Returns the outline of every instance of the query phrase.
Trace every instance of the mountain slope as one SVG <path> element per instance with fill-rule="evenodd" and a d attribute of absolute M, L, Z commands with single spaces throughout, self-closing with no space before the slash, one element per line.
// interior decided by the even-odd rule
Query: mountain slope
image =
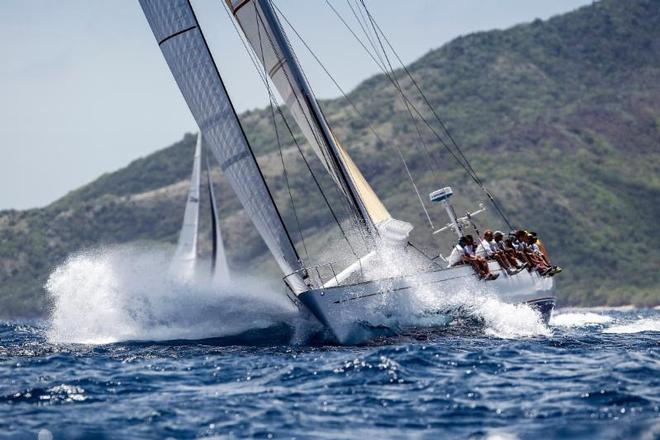
<path fill-rule="evenodd" d="M 605 0 L 571 13 L 505 30 L 479 33 L 460 38 L 428 54 L 408 67 L 490 188 L 500 198 L 514 223 L 540 232 L 556 261 L 567 269 L 557 280 L 562 304 L 660 304 L 659 249 L 648 244 L 660 214 L 660 8 L 656 0 Z M 0 212 L 0 316 L 26 316 L 43 314 L 48 305 L 41 287 L 51 269 L 71 253 L 86 247 L 139 240 L 173 243 L 179 228 L 195 137 L 187 134 L 180 142 L 104 176 L 43 209 Z M 395 216 L 415 223 L 414 240 L 430 252 L 447 252 L 448 242 L 434 242 L 393 146 L 400 146 L 423 194 L 447 184 L 455 188 L 458 209 L 472 208 L 484 197 L 427 130 L 422 130 L 423 143 L 432 151 L 429 158 L 396 91 L 382 75 L 364 82 L 349 94 L 360 111 L 356 116 L 341 99 L 321 103 L 337 134 Z M 290 139 L 284 139 L 283 153 L 311 262 L 322 260 L 320 250 L 340 240 L 327 211 Z M 263 246 L 227 185 L 218 174 L 223 228 L 233 267 L 258 266 L 277 274 Z M 244 113 L 242 120 L 287 223 L 293 227 L 294 221 L 269 110 Z M 491 212 L 478 223 L 504 229 L 504 225 Z M 442 212 L 431 206 L 432 220 L 437 224 L 445 222 Z M 337 195 L 327 177 L 320 182 L 336 201 Z M 413 93 L 411 81 L 398 71 L 401 84 Z M 369 132 L 369 123 L 384 141 L 380 142 Z M 320 165 L 314 161 L 313 165 L 320 177 Z"/>

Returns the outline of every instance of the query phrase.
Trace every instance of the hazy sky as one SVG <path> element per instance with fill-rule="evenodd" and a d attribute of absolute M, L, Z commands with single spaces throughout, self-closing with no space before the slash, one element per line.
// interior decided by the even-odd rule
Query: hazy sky
<path fill-rule="evenodd" d="M 180 139 L 185 131 L 196 131 L 194 122 L 171 76 L 136 0 L 1 0 L 0 10 L 0 209 L 42 206 L 100 175 L 122 167 L 134 159 L 166 146 Z M 588 4 L 592 0 L 367 0 L 367 4 L 404 60 L 409 62 L 457 36 L 475 31 L 506 27 L 538 18 L 544 18 Z M 378 70 L 334 16 L 323 0 L 274 0 L 330 69 L 347 91 Z M 221 0 L 192 0 L 235 104 L 240 111 L 265 105 L 267 96 L 227 17 Z M 333 97 L 339 94 L 301 47 L 298 53 L 319 97 Z M 344 0 L 330 0 L 347 17 L 350 13 Z"/>

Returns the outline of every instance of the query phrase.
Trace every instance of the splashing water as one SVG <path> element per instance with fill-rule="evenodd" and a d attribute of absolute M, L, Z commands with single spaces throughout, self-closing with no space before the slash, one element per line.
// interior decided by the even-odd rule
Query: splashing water
<path fill-rule="evenodd" d="M 510 304 L 502 302 L 483 285 L 477 285 L 466 281 L 462 288 L 455 292 L 445 295 L 439 295 L 431 288 L 418 288 L 416 298 L 418 302 L 417 308 L 441 310 L 452 309 L 458 311 L 460 316 L 466 317 L 483 323 L 484 331 L 487 335 L 504 339 L 540 336 L 550 336 L 553 332 L 543 322 L 539 313 L 525 304 Z"/>
<path fill-rule="evenodd" d="M 282 291 L 274 290 L 254 281 L 234 277 L 231 284 L 216 284 L 201 276 L 189 282 L 166 274 L 171 264 L 171 254 L 162 250 L 129 246 L 119 246 L 83 252 L 73 255 L 52 273 L 46 285 L 53 306 L 48 337 L 51 342 L 100 344 L 131 340 L 154 341 L 184 339 L 189 340 L 224 337 L 284 325 L 294 330 L 293 341 L 300 344 L 319 329 L 319 324 L 303 316 Z M 441 296 L 430 289 L 421 288 L 401 305 L 397 322 L 399 326 L 428 327 L 447 325 L 447 321 L 436 322 L 433 314 L 427 311 L 452 309 L 482 324 L 483 330 L 487 335 L 502 338 L 513 338 L 551 335 L 551 330 L 543 324 L 539 314 L 526 305 L 514 305 L 501 302 L 484 287 L 466 283 L 460 291 Z"/>
<path fill-rule="evenodd" d="M 171 255 L 167 252 L 150 249 L 123 246 L 83 252 L 73 255 L 52 273 L 45 286 L 53 302 L 51 321 L 48 337 L 53 342 L 86 343 L 96 344 L 132 340 L 154 340 L 199 339 L 235 335 L 252 329 L 263 329 L 282 323 L 296 324 L 300 317 L 296 308 L 283 293 L 274 291 L 257 282 L 237 279 L 230 284 L 215 285 L 209 281 L 198 279 L 186 282 L 167 276 Z"/>
<path fill-rule="evenodd" d="M 459 317 L 467 317 L 482 323 L 486 335 L 502 338 L 512 338 L 542 336 L 550 336 L 552 332 L 542 321 L 540 314 L 525 304 L 509 304 L 501 301 L 482 283 L 477 284 L 467 281 L 458 290 L 438 295 L 437 286 L 418 286 L 414 294 L 397 304 L 398 314 L 393 319 L 398 325 L 425 326 L 433 325 L 433 319 L 440 319 L 439 325 L 446 325 L 446 318 L 435 316 L 428 311 L 455 310 Z M 368 279 L 383 279 L 423 271 L 428 264 L 428 260 L 398 247 L 384 247 L 379 250 L 379 255 L 365 268 Z M 383 289 L 387 289 L 387 281 L 382 281 Z"/>
<path fill-rule="evenodd" d="M 630 334 L 646 332 L 660 332 L 660 319 L 655 318 L 639 318 L 639 319 L 631 323 L 613 326 L 605 330 L 604 329 L 604 333 L 621 334 Z"/>
<path fill-rule="evenodd" d="M 591 312 L 584 313 L 566 312 L 568 313 L 555 314 L 551 319 L 550 324 L 551 326 L 572 327 L 581 327 L 591 325 L 596 325 L 608 323 L 614 320 L 609 316 Z"/>

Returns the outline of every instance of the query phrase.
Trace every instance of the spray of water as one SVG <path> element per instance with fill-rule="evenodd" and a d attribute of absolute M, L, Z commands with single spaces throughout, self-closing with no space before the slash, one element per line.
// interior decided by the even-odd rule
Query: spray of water
<path fill-rule="evenodd" d="M 506 339 L 511 338 L 542 336 L 549 336 L 553 333 L 543 322 L 539 313 L 525 304 L 512 304 L 504 303 L 488 289 L 487 284 L 466 281 L 458 290 L 441 295 L 436 291 L 429 289 L 421 288 L 417 290 L 416 299 L 427 310 L 454 310 L 456 315 L 463 318 L 470 318 L 474 321 L 483 323 L 484 330 L 487 335 Z"/>
<path fill-rule="evenodd" d="M 236 335 L 245 332 L 285 324 L 296 330 L 295 342 L 303 342 L 309 334 L 317 330 L 314 323 L 305 318 L 282 291 L 274 290 L 261 283 L 233 276 L 231 283 L 218 283 L 201 276 L 186 280 L 171 274 L 171 254 L 161 250 L 131 246 L 120 246 L 82 252 L 71 256 L 51 274 L 46 286 L 53 305 L 48 337 L 53 342 L 98 344 L 132 340 L 150 340 L 201 339 Z M 487 334 L 505 339 L 551 334 L 536 312 L 524 305 L 504 304 L 488 291 L 485 283 L 466 282 L 461 289 L 443 294 L 421 287 L 402 304 L 397 304 L 398 314 L 394 319 L 402 326 L 434 326 L 433 310 L 452 309 L 483 322 Z M 399 254 L 400 250 L 390 249 L 382 252 L 377 264 L 370 269 L 378 278 L 419 271 L 420 260 Z"/>
<path fill-rule="evenodd" d="M 567 327 L 571 328 L 605 324 L 613 321 L 613 318 L 609 316 L 597 313 L 589 312 L 582 313 L 578 312 L 566 312 L 562 313 L 554 314 L 550 322 L 551 326 Z"/>
<path fill-rule="evenodd" d="M 185 281 L 168 275 L 172 255 L 167 252 L 152 249 L 123 246 L 83 252 L 72 256 L 52 273 L 46 285 L 53 304 L 49 337 L 52 342 L 85 343 L 93 344 L 132 340 L 151 340 L 198 339 L 236 335 L 250 330 L 267 328 L 283 323 L 301 326 L 299 312 L 282 291 L 277 292 L 256 281 L 233 278 L 231 284 L 216 284 L 204 278 Z"/>
<path fill-rule="evenodd" d="M 406 297 L 404 301 L 397 303 L 398 316 L 391 318 L 400 325 L 422 326 L 433 325 L 433 319 L 439 319 L 439 324 L 446 320 L 440 315 L 434 315 L 433 311 L 449 310 L 463 318 L 472 318 L 473 322 L 482 322 L 486 333 L 491 336 L 505 338 L 513 338 L 537 336 L 549 336 L 552 332 L 542 321 L 540 314 L 525 304 L 507 304 L 498 299 L 496 295 L 488 289 L 488 283 L 476 283 L 471 279 L 467 279 L 456 289 L 452 283 L 452 291 L 443 292 L 438 290 L 442 286 L 418 286 L 412 295 Z M 379 250 L 379 255 L 367 269 L 369 278 L 379 279 L 423 271 L 428 265 L 428 260 L 401 248 L 393 247 L 385 247 Z"/>
<path fill-rule="evenodd" d="M 621 334 L 629 334 L 647 332 L 660 332 L 660 319 L 655 318 L 640 318 L 635 321 L 630 323 L 613 326 L 605 330 L 604 329 L 604 333 Z"/>

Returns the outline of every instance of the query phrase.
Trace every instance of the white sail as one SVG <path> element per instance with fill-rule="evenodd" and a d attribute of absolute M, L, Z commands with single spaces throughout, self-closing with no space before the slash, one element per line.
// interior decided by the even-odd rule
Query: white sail
<path fill-rule="evenodd" d="M 177 248 L 175 254 L 175 260 L 184 261 L 195 260 L 197 253 L 200 197 L 201 152 L 202 144 L 202 137 L 200 132 L 197 139 L 194 156 L 193 165 L 184 215 L 183 223 L 180 231 Z"/>
<path fill-rule="evenodd" d="M 197 258 L 197 250 L 199 219 L 200 195 L 201 156 L 202 146 L 202 137 L 200 132 L 197 138 L 195 150 L 189 190 L 187 196 L 183 222 L 179 235 L 177 247 L 174 256 L 172 264 L 172 269 L 177 275 L 190 279 L 194 277 Z"/>
<path fill-rule="evenodd" d="M 217 202 L 213 185 L 210 168 L 206 159 L 207 177 L 207 184 L 210 203 L 211 217 L 212 250 L 211 267 L 212 278 L 218 281 L 227 282 L 230 278 L 230 274 L 219 221 Z"/>
<path fill-rule="evenodd" d="M 301 68 L 269 0 L 225 0 L 254 51 L 277 90 L 282 97 L 301 131 L 335 181 L 347 196 L 357 217 L 370 228 L 391 219 L 391 216 L 349 155 L 346 149 L 339 144 L 332 133 Z"/>
<path fill-rule="evenodd" d="M 222 170 L 247 213 L 283 272 L 287 274 L 297 272 L 302 268 L 297 253 L 254 157 L 231 102 L 189 0 L 140 0 L 140 4 L 170 69 L 198 125 L 203 133 L 205 141 L 219 162 Z M 299 293 L 308 289 L 300 275 L 286 278 L 293 292 Z"/>

